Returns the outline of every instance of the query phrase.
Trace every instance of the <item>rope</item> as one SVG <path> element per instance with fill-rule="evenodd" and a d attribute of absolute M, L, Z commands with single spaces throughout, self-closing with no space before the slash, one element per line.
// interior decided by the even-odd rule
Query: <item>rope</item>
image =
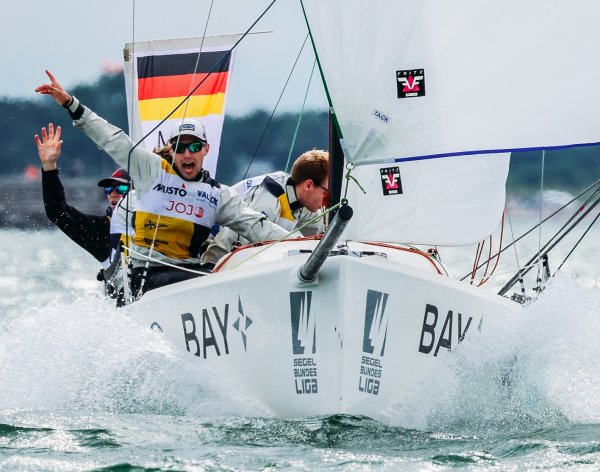
<path fill-rule="evenodd" d="M 314 60 L 312 68 L 303 102 L 301 110 L 298 119 L 296 127 L 288 155 L 287 161 L 285 167 L 285 172 L 288 173 L 290 161 L 297 137 L 300 126 L 302 119 L 310 87 L 316 64 L 316 60 Z"/>
<path fill-rule="evenodd" d="M 325 210 L 317 215 L 306 222 L 300 227 L 296 228 L 285 236 L 277 240 L 271 241 L 270 244 L 266 245 L 260 250 L 246 259 L 233 266 L 232 269 L 238 268 L 238 267 L 262 253 L 271 247 L 275 246 L 278 243 L 282 242 L 286 240 L 293 234 L 300 232 L 304 228 L 309 225 L 322 218 L 327 214 L 337 209 L 341 204 L 340 202 L 334 206 Z M 219 264 L 219 266 L 212 271 L 215 272 L 220 269 L 223 264 Z"/>
<path fill-rule="evenodd" d="M 156 222 L 153 235 L 148 257 L 146 261 L 142 275 L 138 292 L 135 296 L 136 301 L 141 297 L 143 293 L 143 289 L 147 277 L 150 261 L 152 259 L 152 255 L 155 243 L 157 232 L 159 225 L 161 215 L 159 214 Z"/>
<path fill-rule="evenodd" d="M 498 266 L 500 258 L 500 252 L 495 257 L 496 261 L 489 275 L 486 277 L 488 265 L 484 274 L 478 285 L 478 287 L 483 285 L 488 281 L 490 277 L 492 277 L 496 270 Z M 504 227 L 505 218 L 503 213 L 500 234 L 499 248 L 501 248 L 503 239 Z M 491 235 L 490 237 L 490 256 L 491 254 Z M 488 259 L 489 262 L 492 259 Z"/>
<path fill-rule="evenodd" d="M 133 266 L 131 257 L 128 257 L 126 268 L 122 262 L 122 272 L 124 288 L 124 303 L 128 304 L 132 302 L 132 294 L 129 289 L 130 277 Z M 125 196 L 127 200 L 125 207 L 125 240 L 127 244 L 127 248 L 131 250 L 132 241 L 129 237 L 130 219 L 130 200 L 129 196 Z M 132 0 L 132 60 L 135 56 L 135 19 L 136 15 L 135 10 L 135 0 Z M 129 153 L 127 163 L 127 173 L 130 175 L 131 152 Z M 134 91 L 135 81 L 134 76 L 132 73 L 131 80 L 131 90 Z M 134 104 L 132 99 L 131 103 L 130 116 L 133 117 Z M 132 120 L 132 129 L 133 127 L 133 118 Z"/>
<path fill-rule="evenodd" d="M 233 45 L 230 50 L 225 53 L 208 72 L 204 78 L 190 91 L 187 96 L 182 99 L 180 103 L 173 108 L 170 112 L 135 144 L 129 152 L 128 161 L 128 168 L 129 166 L 129 161 L 134 150 L 149 136 L 174 114 L 193 94 L 221 65 L 231 54 L 234 49 L 239 45 L 262 18 L 274 4 L 278 0 L 272 0 L 272 1 L 263 12 L 250 26 Z"/>
<path fill-rule="evenodd" d="M 493 242 L 493 238 L 491 234 L 489 237 L 489 241 L 488 245 L 489 247 L 487 260 L 486 265 L 482 279 L 487 275 L 490 265 L 492 250 Z"/>
<path fill-rule="evenodd" d="M 515 242 L 513 227 L 508 207 L 507 205 L 505 210 L 508 217 L 510 227 L 511 235 L 513 243 L 512 244 L 514 248 L 515 257 L 516 261 L 516 267 L 521 267 L 519 261 L 516 244 L 514 244 Z M 525 288 L 523 278 L 519 278 L 519 282 L 521 286 L 521 292 L 524 296 L 525 292 Z M 498 254 L 498 256 L 501 252 L 501 250 Z"/>
<path fill-rule="evenodd" d="M 439 275 L 444 275 L 431 255 L 416 248 L 412 247 L 403 247 L 390 244 L 365 241 L 360 241 L 361 244 L 383 247 L 417 254 L 427 259 L 433 266 Z M 269 247 L 274 246 L 273 242 L 266 241 L 266 242 L 251 244 L 240 247 L 226 256 L 213 271 L 213 273 L 217 272 L 222 268 L 232 255 L 242 250 L 255 247 L 266 246 L 265 250 Z M 277 241 L 278 242 L 293 242 L 313 240 L 321 240 L 323 235 L 317 235 L 315 236 L 303 237 Z M 251 259 L 256 255 L 264 251 L 259 251 L 232 268 L 236 268 L 243 263 Z"/>
<path fill-rule="evenodd" d="M 585 210 L 577 220 L 572 223 L 570 227 L 565 230 L 565 227 L 574 219 L 577 214 L 581 213 L 583 207 L 579 208 L 578 210 L 560 230 L 547 242 L 545 246 L 540 249 L 546 254 L 549 252 L 583 220 L 600 202 L 600 196 Z M 529 271 L 529 269 L 519 271 L 498 293 L 502 295 L 508 291 L 515 283 L 518 277 L 521 277 Z M 538 259 L 541 259 L 540 254 L 537 254 L 528 261 L 527 266 L 528 266 Z M 592 196 L 598 194 L 598 189 L 597 189 Z M 557 238 L 556 242 L 552 242 Z M 564 230 L 563 234 L 560 233 Z"/>
<path fill-rule="evenodd" d="M 538 243 L 538 263 L 539 261 L 538 271 L 536 279 L 537 286 L 537 290 L 541 292 L 541 286 L 542 280 L 541 276 L 542 272 L 541 245 L 542 233 L 542 218 L 543 196 L 544 182 L 545 160 L 545 150 L 542 150 L 541 170 L 540 183 L 540 197 L 539 218 L 540 222 L 539 226 Z"/>
<path fill-rule="evenodd" d="M 265 127 L 250 161 L 246 170 L 241 180 L 243 180 L 246 178 L 252 164 L 261 145 L 272 120 L 276 111 L 285 91 L 293 73 L 303 50 L 305 46 L 308 36 L 307 35 L 304 40 L 290 72 L 273 110 L 269 118 Z"/>
<path fill-rule="evenodd" d="M 346 167 L 347 171 L 345 175 L 346 183 L 343 200 L 347 200 L 347 196 L 350 180 L 354 181 L 363 193 L 363 195 L 367 193 L 356 178 L 350 174 L 355 167 L 352 163 L 347 163 Z"/>
<path fill-rule="evenodd" d="M 206 34 L 212 11 L 214 0 L 211 1 L 203 33 L 201 42 L 197 56 L 196 62 L 195 64 L 194 71 L 190 80 L 190 84 L 188 90 L 190 90 L 193 84 L 195 76 L 196 76 L 200 58 L 203 49 L 203 45 L 206 37 Z M 187 115 L 187 111 L 189 107 L 189 99 L 186 103 L 185 108 L 183 114 L 183 120 Z M 178 136 L 175 148 L 179 144 L 179 140 L 180 134 Z"/>
<path fill-rule="evenodd" d="M 200 275 L 210 275 L 206 272 L 198 271 L 184 267 L 172 264 L 165 261 L 159 260 L 147 255 L 145 255 L 132 249 L 129 251 L 137 256 L 141 259 L 151 262 L 183 271 L 192 273 Z"/>
<path fill-rule="evenodd" d="M 187 112 L 187 108 L 189 104 L 189 99 L 193 94 L 221 65 L 231 54 L 234 49 L 239 45 L 256 25 L 265 15 L 275 3 L 278 0 L 273 0 L 267 7 L 234 44 L 229 51 L 224 54 L 208 72 L 204 78 L 195 86 L 189 92 L 166 116 L 141 138 L 138 142 L 133 145 L 128 154 L 127 163 L 127 169 L 129 173 L 131 165 L 131 157 L 133 152 L 140 144 L 166 121 L 185 103 L 184 117 Z M 202 40 L 190 86 L 191 87 L 193 83 L 193 77 L 195 77 L 200 58 L 200 56 L 206 33 L 214 0 L 211 0 L 211 3 L 204 30 Z M 126 237 L 128 232 L 129 218 L 128 213 L 126 213 Z M 134 0 L 133 21 L 135 25 L 135 0 Z M 142 277 L 142 287 L 146 276 Z M 139 254 L 129 248 L 132 253 Z M 133 44 L 135 44 L 135 35 L 133 39 Z"/>
<path fill-rule="evenodd" d="M 478 268 L 477 266 L 479 262 L 484 245 L 484 241 L 482 241 L 478 243 L 478 244 L 472 270 L 470 274 L 471 276 L 470 280 L 470 284 L 473 285 L 477 269 L 483 266 L 486 263 L 481 264 Z"/>
<path fill-rule="evenodd" d="M 586 235 L 592 227 L 596 222 L 600 216 L 600 213 L 598 213 L 592 222 L 585 231 L 566 256 L 552 276 L 553 277 L 555 276 L 562 267 Z"/>
<path fill-rule="evenodd" d="M 205 79 L 192 90 L 202 52 L 208 26 L 211 16 L 214 0 L 211 1 L 203 32 L 200 46 L 198 50 L 196 61 L 192 75 L 189 82 L 187 99 L 189 98 L 198 87 Z M 147 278 L 150 260 L 146 260 L 141 278 L 139 290 L 135 297 L 139 299 L 143 293 L 143 288 Z M 154 231 L 150 248 L 149 255 L 151 257 L 154 247 L 160 218 L 159 214 Z M 186 99 L 182 120 L 186 118 L 189 105 L 189 100 Z M 128 156 L 128 174 L 130 171 L 131 150 Z M 181 135 L 178 135 L 174 148 L 177 148 Z M 129 219 L 127 215 L 126 224 L 126 229 L 129 223 Z M 149 136 L 147 135 L 142 140 Z M 162 124 L 166 119 L 161 122 Z M 135 59 L 135 54 L 133 56 Z"/>
<path fill-rule="evenodd" d="M 395 249 L 401 251 L 403 251 L 418 254 L 426 258 L 434 267 L 439 275 L 444 275 L 440 269 L 431 255 L 425 252 L 413 247 L 405 247 L 397 246 L 392 244 L 375 242 L 370 242 L 362 241 L 360 242 L 364 244 Z"/>
<path fill-rule="evenodd" d="M 544 219 L 542 223 L 547 221 L 569 206 L 573 202 L 596 186 L 598 186 L 572 217 L 563 226 L 563 228 L 571 221 L 573 220 L 577 213 L 581 212 L 584 208 L 600 190 L 600 179 L 590 185 L 557 210 Z M 511 243 L 500 250 L 498 254 L 500 254 L 511 247 L 516 245 L 516 243 L 528 235 L 537 228 L 538 228 L 539 224 L 534 226 Z M 460 279 L 462 281 L 470 276 L 471 271 Z M 477 269 L 481 268 L 483 265 L 482 263 Z"/>

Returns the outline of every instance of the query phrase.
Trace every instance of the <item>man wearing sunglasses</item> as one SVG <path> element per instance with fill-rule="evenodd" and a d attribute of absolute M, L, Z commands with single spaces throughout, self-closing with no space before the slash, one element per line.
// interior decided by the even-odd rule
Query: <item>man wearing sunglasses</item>
<path fill-rule="evenodd" d="M 248 204 L 252 208 L 266 215 L 269 219 L 283 228 L 290 231 L 302 227 L 298 236 L 309 236 L 314 235 L 322 231 L 322 220 L 319 216 L 318 211 L 324 204 L 328 192 L 329 158 L 328 152 L 321 150 L 311 150 L 302 154 L 294 163 L 290 174 L 283 172 L 276 172 L 244 180 L 232 186 Z M 208 247 L 202 256 L 202 262 L 206 264 L 215 264 L 222 257 L 233 249 L 234 244 L 247 244 L 246 240 L 233 231 L 227 228 L 222 228 Z"/>
<path fill-rule="evenodd" d="M 99 181 L 98 186 L 103 188 L 108 201 L 105 215 L 92 215 L 84 213 L 67 203 L 64 188 L 59 177 L 59 170 L 57 164 L 60 155 L 62 143 L 60 125 L 55 129 L 51 122 L 47 128 L 42 128 L 41 133 L 42 139 L 36 134 L 34 138 L 42 166 L 42 185 L 44 205 L 47 216 L 55 225 L 73 241 L 92 255 L 103 266 L 99 275 L 99 280 L 104 280 L 104 271 L 110 268 L 115 256 L 121 234 L 117 229 L 117 218 L 110 218 L 117 214 L 120 200 L 129 192 L 131 181 L 126 171 L 121 168 L 116 170 L 111 176 Z M 119 285 L 116 281 L 113 285 Z M 117 296 L 116 292 L 111 295 Z"/>
<path fill-rule="evenodd" d="M 67 109 L 75 125 L 122 166 L 130 165 L 129 170 L 135 183 L 138 196 L 134 221 L 134 235 L 132 257 L 133 267 L 132 287 L 134 295 L 138 296 L 144 292 L 161 286 L 195 277 L 200 274 L 169 267 L 162 263 L 193 269 L 201 268 L 200 255 L 212 227 L 216 224 L 230 228 L 252 242 L 280 239 L 287 236 L 288 232 L 268 220 L 266 216 L 251 209 L 234 190 L 214 180 L 203 167 L 204 160 L 210 149 L 203 125 L 196 120 L 188 119 L 178 120 L 170 136 L 170 142 L 174 150 L 173 164 L 141 146 L 134 146 L 131 140 L 122 130 L 108 123 L 67 93 L 50 72 L 46 71 L 51 82 L 37 87 L 36 92 L 51 96 L 59 104 Z"/>

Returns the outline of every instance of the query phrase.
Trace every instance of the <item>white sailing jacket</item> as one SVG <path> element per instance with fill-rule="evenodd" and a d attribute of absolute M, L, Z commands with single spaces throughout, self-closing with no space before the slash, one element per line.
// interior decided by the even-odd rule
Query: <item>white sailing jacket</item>
<path fill-rule="evenodd" d="M 138 145 L 131 153 L 129 173 L 135 183 L 137 196 L 133 250 L 144 255 L 150 255 L 155 259 L 177 265 L 200 263 L 198 252 L 214 224 L 228 227 L 253 242 L 283 238 L 289 233 L 268 220 L 266 216 L 251 209 L 234 190 L 211 178 L 207 171 L 202 172 L 198 181 L 187 181 L 178 176 L 173 167 L 159 156 Z M 68 110 L 77 117 L 73 124 L 81 130 L 120 165 L 126 167 L 128 163 L 128 156 L 133 146 L 131 139 L 120 129 L 112 125 L 84 106 L 83 113 L 78 116 L 81 111 L 79 101 L 74 97 L 74 101 Z M 134 266 L 144 266 L 145 259 L 132 253 Z"/>
<path fill-rule="evenodd" d="M 319 215 L 319 212 L 311 212 L 302 206 L 296 197 L 294 186 L 289 174 L 280 171 L 259 176 L 239 182 L 232 186 L 251 208 L 264 214 L 270 220 L 286 230 L 291 231 L 302 226 L 309 221 Z M 202 262 L 210 262 L 215 263 L 226 254 L 231 252 L 233 244 L 237 241 L 243 244 L 247 244 L 248 240 L 241 237 L 234 231 L 228 228 L 222 228 L 208 247 L 206 251 L 202 256 Z M 318 219 L 314 222 L 309 224 L 300 231 L 301 235 L 308 236 L 317 234 L 323 230 L 322 219 Z"/>

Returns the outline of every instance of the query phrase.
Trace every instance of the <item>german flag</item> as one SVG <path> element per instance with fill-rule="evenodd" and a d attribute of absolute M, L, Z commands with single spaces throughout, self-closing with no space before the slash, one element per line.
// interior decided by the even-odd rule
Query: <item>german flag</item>
<path fill-rule="evenodd" d="M 139 112 L 141 121 L 159 121 L 169 114 L 198 84 L 203 83 L 193 93 L 187 105 L 182 105 L 170 118 L 182 118 L 186 116 L 202 117 L 211 114 L 222 114 L 223 110 L 231 56 L 225 51 L 213 51 L 215 52 L 188 53 L 165 55 L 150 55 L 137 58 L 138 90 L 138 98 Z"/>

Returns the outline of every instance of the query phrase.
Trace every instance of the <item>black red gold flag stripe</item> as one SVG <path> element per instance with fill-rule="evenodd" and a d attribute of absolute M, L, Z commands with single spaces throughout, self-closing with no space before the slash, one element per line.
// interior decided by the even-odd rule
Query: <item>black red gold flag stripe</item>
<path fill-rule="evenodd" d="M 181 75 L 197 73 L 210 73 L 216 65 L 219 64 L 218 68 L 213 72 L 227 72 L 229 68 L 231 56 L 224 51 L 202 52 L 199 57 L 198 53 L 186 53 L 162 55 L 154 55 L 138 57 L 137 64 L 138 79 L 174 75 Z"/>
<path fill-rule="evenodd" d="M 201 117 L 210 114 L 223 114 L 224 99 L 228 78 L 230 57 L 224 50 L 216 52 L 192 53 L 161 55 L 154 55 L 139 57 L 137 61 L 138 69 L 138 103 L 141 121 L 160 120 L 169 114 L 192 91 L 192 95 L 185 107 L 180 107 L 171 118 L 180 118 L 184 116 L 192 116 Z M 209 74 L 212 69 L 216 70 Z"/>
<path fill-rule="evenodd" d="M 193 92 L 193 95 L 209 95 L 215 93 L 225 93 L 228 77 L 228 72 L 209 74 L 200 74 L 172 75 L 148 78 L 143 78 L 138 80 L 138 99 L 143 100 L 159 98 L 176 97 L 181 97 L 185 96 L 199 84 L 201 83 L 200 87 Z"/>

